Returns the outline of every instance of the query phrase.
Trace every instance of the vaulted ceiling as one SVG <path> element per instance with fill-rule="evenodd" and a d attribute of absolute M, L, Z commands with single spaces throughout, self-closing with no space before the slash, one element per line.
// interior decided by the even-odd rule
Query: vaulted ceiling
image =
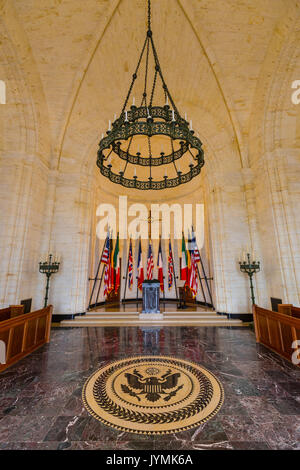
<path fill-rule="evenodd" d="M 146 31 L 146 0 L 0 0 L 3 26 L 1 32 L 3 50 L 8 42 L 11 49 L 11 59 L 24 75 L 25 85 L 31 90 L 36 120 L 42 122 L 39 136 L 44 135 L 48 164 L 54 169 L 73 172 L 80 167 L 94 168 L 99 137 L 107 128 L 108 120 L 121 109 Z M 208 165 L 217 167 L 220 161 L 226 170 L 248 166 L 248 134 L 256 95 L 274 34 L 282 36 L 289 33 L 282 27 L 283 19 L 299 13 L 300 2 L 296 0 L 152 0 L 153 20 L 152 28 L 164 74 L 170 90 L 181 113 L 187 113 L 204 144 Z"/>

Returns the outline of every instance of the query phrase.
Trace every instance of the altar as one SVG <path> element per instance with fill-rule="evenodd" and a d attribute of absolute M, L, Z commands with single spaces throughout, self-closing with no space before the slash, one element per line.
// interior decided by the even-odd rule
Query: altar
<path fill-rule="evenodd" d="M 157 319 L 163 319 L 163 315 L 160 311 L 160 304 L 159 306 L 160 300 L 159 298 L 160 294 L 160 284 L 158 280 L 145 280 L 142 285 L 143 292 L 142 299 L 143 300 L 142 307 L 142 312 L 139 316 L 140 319 L 150 319 L 148 320 Z"/>

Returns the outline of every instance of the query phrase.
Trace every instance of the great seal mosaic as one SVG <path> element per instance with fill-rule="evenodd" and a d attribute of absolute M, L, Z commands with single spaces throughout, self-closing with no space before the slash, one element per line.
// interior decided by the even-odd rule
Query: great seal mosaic
<path fill-rule="evenodd" d="M 85 407 L 90 414 L 105 424 L 126 432 L 145 434 L 165 434 L 183 431 L 197 426 L 211 418 L 220 410 L 224 399 L 223 387 L 217 378 L 210 372 L 200 365 L 186 360 L 163 356 L 140 356 L 127 358 L 110 363 L 96 371 L 87 381 L 84 386 L 82 396 Z"/>

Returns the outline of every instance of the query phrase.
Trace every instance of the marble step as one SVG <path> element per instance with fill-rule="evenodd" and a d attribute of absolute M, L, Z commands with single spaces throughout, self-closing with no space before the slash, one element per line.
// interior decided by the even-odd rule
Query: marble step
<path fill-rule="evenodd" d="M 191 311 L 183 310 L 181 311 L 173 311 L 161 312 L 165 316 L 170 316 L 168 315 L 176 316 L 180 317 L 189 315 L 190 316 L 201 317 L 204 315 L 213 315 L 213 316 L 217 315 L 215 311 Z M 87 316 L 103 317 L 106 316 L 113 317 L 124 316 L 137 315 L 141 312 L 139 311 L 125 311 L 105 312 L 89 311 L 84 315 Z"/>
<path fill-rule="evenodd" d="M 203 318 L 177 318 L 175 319 L 165 318 L 161 320 L 139 320 L 138 317 L 130 319 L 129 318 L 117 319 L 108 318 L 106 319 L 80 317 L 73 320 L 65 320 L 60 323 L 61 327 L 70 326 L 68 327 L 101 326 L 143 326 L 147 325 L 168 326 L 182 326 L 186 325 L 197 326 L 241 326 L 243 322 L 240 320 L 230 320 L 226 317 L 222 317 L 216 316 L 217 317 Z"/>
<path fill-rule="evenodd" d="M 111 316 L 109 315 L 94 315 L 86 314 L 85 316 L 81 317 L 76 317 L 76 320 L 81 318 L 86 319 L 105 320 L 109 319 L 116 320 L 131 319 L 129 320 L 135 319 L 139 319 L 139 314 L 123 314 Z M 214 314 L 205 314 L 199 315 L 197 316 L 188 314 L 184 315 L 184 318 L 181 314 L 180 316 L 167 314 L 162 314 L 164 315 L 164 319 L 183 319 L 181 318 L 188 319 L 186 318 L 193 319 L 210 319 L 214 318 L 223 319 L 227 319 L 227 317 L 225 316 L 221 316 Z"/>

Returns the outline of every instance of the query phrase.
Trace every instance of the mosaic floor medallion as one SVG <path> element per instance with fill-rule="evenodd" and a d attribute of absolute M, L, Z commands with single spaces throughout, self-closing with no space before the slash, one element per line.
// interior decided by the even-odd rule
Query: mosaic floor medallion
<path fill-rule="evenodd" d="M 93 374 L 84 385 L 82 397 L 85 406 L 91 415 L 105 424 L 126 432 L 145 434 L 167 434 L 186 430 L 198 425 L 214 416 L 222 406 L 224 394 L 222 386 L 216 377 L 210 372 L 197 364 L 181 359 L 163 356 L 142 356 L 127 358 L 110 363 Z"/>

